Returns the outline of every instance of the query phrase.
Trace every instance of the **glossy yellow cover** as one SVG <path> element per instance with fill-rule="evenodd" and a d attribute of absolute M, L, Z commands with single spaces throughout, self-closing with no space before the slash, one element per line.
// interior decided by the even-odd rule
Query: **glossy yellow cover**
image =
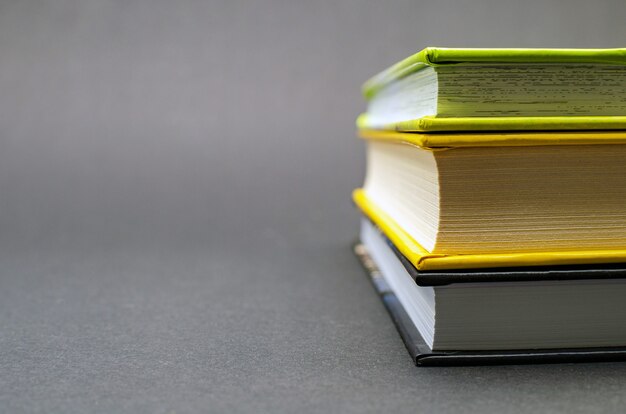
<path fill-rule="evenodd" d="M 518 146 L 569 145 L 626 144 L 626 131 L 622 130 L 612 131 L 580 131 L 524 132 L 454 133 L 413 133 L 366 129 L 360 129 L 357 134 L 362 138 L 368 140 L 381 140 L 408 143 L 426 149 L 469 147 Z"/>
<path fill-rule="evenodd" d="M 433 116 L 425 116 L 418 119 L 399 122 L 374 129 L 404 132 L 452 132 L 475 131 L 530 131 L 579 130 L 626 130 L 626 116 L 562 116 L 554 117 L 550 116 L 540 117 L 456 117 L 444 118 Z M 365 129 L 372 128 L 366 112 L 357 118 L 356 124 L 359 129 Z"/>
<path fill-rule="evenodd" d="M 531 266 L 539 266 L 614 263 L 626 262 L 626 248 L 622 250 L 590 250 L 570 251 L 498 254 L 439 255 L 430 253 L 423 248 L 392 219 L 374 203 L 367 196 L 364 190 L 358 189 L 353 192 L 353 199 L 358 208 L 382 230 L 385 235 L 398 249 L 417 269 L 422 271 L 435 270 Z"/>

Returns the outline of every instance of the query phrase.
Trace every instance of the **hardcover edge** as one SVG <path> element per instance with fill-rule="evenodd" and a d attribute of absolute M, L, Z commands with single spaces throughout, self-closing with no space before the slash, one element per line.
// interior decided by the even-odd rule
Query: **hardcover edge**
<path fill-rule="evenodd" d="M 390 83 L 409 74 L 429 66 L 436 66 L 456 64 L 479 64 L 484 63 L 489 64 L 544 63 L 603 64 L 612 65 L 626 65 L 626 48 L 596 49 L 553 49 L 545 48 L 541 49 L 523 48 L 460 48 L 426 47 L 420 51 L 396 63 L 367 80 L 362 87 L 363 96 L 367 99 L 371 99 L 380 90 Z"/>
<path fill-rule="evenodd" d="M 390 316 L 408 352 L 416 366 L 420 366 L 420 358 L 426 355 L 430 355 L 432 352 L 422 337 L 397 298 L 383 277 L 376 264 L 371 257 L 365 246 L 359 242 L 353 243 L 353 252 L 362 266 L 372 285 L 379 296 Z"/>
<path fill-rule="evenodd" d="M 375 223 L 411 263 L 419 271 L 515 267 L 604 264 L 615 263 L 624 263 L 626 259 L 626 249 L 616 250 L 553 251 L 541 252 L 515 253 L 469 254 L 446 255 L 429 253 L 410 236 L 390 217 L 368 197 L 363 189 L 353 190 L 352 198 L 358 209 L 368 218 Z"/>
<path fill-rule="evenodd" d="M 433 133 L 442 132 L 495 132 L 518 131 L 522 132 L 539 131 L 607 131 L 626 130 L 626 116 L 561 116 L 529 117 L 458 117 L 442 118 L 434 116 L 426 116 L 417 119 L 402 121 L 386 125 L 372 125 L 366 112 L 357 117 L 356 124 L 357 128 L 384 131 Z"/>
<path fill-rule="evenodd" d="M 551 349 L 545 350 L 539 349 L 511 351 L 441 351 L 433 352 L 427 345 L 394 293 L 390 289 L 364 245 L 358 241 L 353 244 L 353 252 L 367 275 L 389 314 L 408 352 L 416 366 L 420 367 L 433 366 L 453 366 L 498 365 L 597 362 L 609 362 L 626 361 L 626 347 L 617 347 L 566 349 Z"/>
<path fill-rule="evenodd" d="M 600 131 L 593 130 L 559 131 L 548 132 L 540 131 L 508 132 L 450 132 L 428 133 L 367 129 L 358 129 L 357 134 L 360 139 L 367 141 L 378 141 L 409 144 L 425 150 L 439 151 L 457 148 L 476 147 L 508 147 L 568 145 L 603 145 L 626 144 L 626 130 Z"/>
<path fill-rule="evenodd" d="M 542 267 L 537 266 L 501 268 L 441 270 L 435 271 L 419 271 L 400 251 L 375 223 L 363 214 L 364 219 L 368 220 L 373 225 L 418 286 L 426 287 L 443 286 L 452 284 L 496 282 L 560 281 L 612 279 L 621 279 L 626 278 L 626 265 L 622 263 L 598 265 L 592 268 L 588 265 L 572 266 L 567 265 Z"/>

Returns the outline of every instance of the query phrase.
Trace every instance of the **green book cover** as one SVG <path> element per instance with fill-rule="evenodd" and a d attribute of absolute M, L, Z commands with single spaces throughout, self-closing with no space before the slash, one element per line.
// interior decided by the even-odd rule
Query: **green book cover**
<path fill-rule="evenodd" d="M 626 130 L 626 116 L 590 116 L 534 117 L 471 117 L 441 118 L 433 116 L 426 116 L 418 119 L 405 121 L 387 125 L 382 128 L 372 126 L 368 120 L 368 116 L 365 112 L 359 116 L 356 122 L 357 128 L 361 130 L 370 129 L 379 129 L 402 132 L 459 132 L 482 131 L 559 131 L 586 130 Z"/>
<path fill-rule="evenodd" d="M 366 81 L 362 89 L 364 96 L 368 99 L 372 98 L 382 87 L 409 74 L 429 66 L 433 67 L 445 65 L 500 63 L 508 64 L 527 63 L 565 63 L 626 65 L 626 48 L 606 49 L 533 49 L 511 48 L 455 48 L 427 47 L 419 52 L 397 63 Z"/>
<path fill-rule="evenodd" d="M 363 94 L 368 101 L 381 102 L 379 96 L 386 100 L 384 106 L 386 112 L 392 111 L 386 102 L 396 103 L 395 97 L 390 102 L 387 93 L 402 84 L 423 74 L 437 72 L 434 83 L 451 78 L 441 78 L 452 72 L 461 74 L 456 79 L 443 85 L 456 87 L 458 89 L 445 89 L 440 85 L 428 89 L 430 102 L 435 99 L 437 110 L 432 110 L 388 122 L 369 112 L 360 116 L 357 122 L 358 128 L 373 128 L 412 132 L 465 131 L 582 130 L 626 130 L 626 98 L 624 84 L 626 77 L 626 49 L 467 49 L 428 47 L 390 67 L 367 81 L 363 86 Z M 495 68 L 500 71 L 500 85 L 511 88 L 500 95 L 490 95 L 490 85 L 485 83 L 483 95 L 466 100 L 465 89 L 459 89 L 459 80 L 466 82 L 467 74 L 474 76 L 476 83 L 492 81 L 488 72 L 479 73 L 486 69 Z M 506 101 L 514 93 L 523 93 L 518 107 L 505 107 Z M 569 83 L 570 95 L 563 97 L 563 89 L 552 91 L 552 84 Z M 549 85 L 535 96 L 532 88 L 541 83 Z M 572 107 L 561 113 L 558 106 L 564 102 Z M 419 95 L 424 89 L 409 90 L 404 97 L 411 93 Z M 524 84 L 515 84 L 516 79 L 523 79 L 530 88 L 524 88 Z M 541 106 L 534 106 L 534 112 L 527 110 L 536 100 Z M 535 70 L 533 77 L 524 78 L 525 73 Z M 479 103 L 490 107 L 475 107 L 478 98 Z M 510 68 L 518 68 L 521 72 L 513 73 Z M 576 76 L 571 71 L 573 66 L 578 71 Z M 552 70 L 563 70 L 554 76 Z M 465 113 L 457 112 L 460 107 Z M 476 108 L 475 113 L 467 112 Z"/>

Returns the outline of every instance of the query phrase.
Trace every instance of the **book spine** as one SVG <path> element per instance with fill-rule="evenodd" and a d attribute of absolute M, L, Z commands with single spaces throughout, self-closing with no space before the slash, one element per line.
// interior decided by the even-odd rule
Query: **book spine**
<path fill-rule="evenodd" d="M 371 258 L 365 246 L 357 242 L 354 247 L 354 252 L 357 257 L 369 276 L 373 286 L 380 297 L 394 324 L 399 333 L 404 344 L 412 359 L 416 365 L 420 365 L 419 360 L 421 356 L 432 353 L 430 349 L 426 344 L 401 304 L 385 280 L 374 262 Z"/>

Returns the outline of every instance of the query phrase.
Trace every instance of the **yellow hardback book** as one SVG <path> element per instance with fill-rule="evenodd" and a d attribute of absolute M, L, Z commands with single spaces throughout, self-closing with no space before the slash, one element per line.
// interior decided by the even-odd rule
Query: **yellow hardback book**
<path fill-rule="evenodd" d="M 581 132 L 465 134 L 415 134 L 361 130 L 360 135 L 368 142 L 368 167 L 364 188 L 354 191 L 354 201 L 363 214 L 373 221 L 418 270 L 432 270 L 626 262 L 626 155 L 626 132 L 615 131 Z"/>
<path fill-rule="evenodd" d="M 368 102 L 368 111 L 357 119 L 357 126 L 361 128 L 422 132 L 451 131 L 536 130 L 626 129 L 626 49 L 462 49 L 429 47 L 381 72 L 363 85 L 363 93 Z"/>

